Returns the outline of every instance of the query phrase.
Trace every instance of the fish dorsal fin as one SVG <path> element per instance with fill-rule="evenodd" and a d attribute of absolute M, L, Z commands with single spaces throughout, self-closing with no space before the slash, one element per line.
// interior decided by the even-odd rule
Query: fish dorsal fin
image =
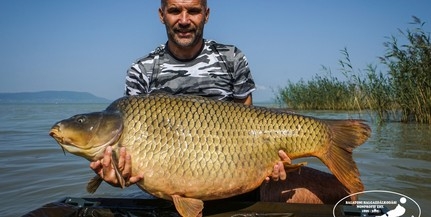
<path fill-rule="evenodd" d="M 87 192 L 93 194 L 98 188 L 102 182 L 104 180 L 98 175 L 95 176 L 91 179 L 90 180 L 87 185 L 87 189 L 86 187 Z"/>
<path fill-rule="evenodd" d="M 176 195 L 172 195 L 172 198 L 175 206 L 180 215 L 186 217 L 193 217 L 200 216 L 202 215 L 203 205 L 203 201 L 198 199 L 181 197 L 182 196 Z"/>

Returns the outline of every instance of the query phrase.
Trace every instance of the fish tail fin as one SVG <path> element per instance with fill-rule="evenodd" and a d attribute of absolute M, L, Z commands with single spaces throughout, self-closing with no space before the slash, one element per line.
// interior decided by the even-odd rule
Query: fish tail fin
<path fill-rule="evenodd" d="M 361 120 L 325 120 L 331 130 L 332 136 L 327 152 L 323 154 L 320 158 L 328 167 L 341 183 L 346 187 L 350 194 L 363 191 L 364 187 L 360 179 L 360 174 L 355 162 L 354 162 L 352 154 L 353 149 L 361 145 L 371 136 L 371 128 Z"/>

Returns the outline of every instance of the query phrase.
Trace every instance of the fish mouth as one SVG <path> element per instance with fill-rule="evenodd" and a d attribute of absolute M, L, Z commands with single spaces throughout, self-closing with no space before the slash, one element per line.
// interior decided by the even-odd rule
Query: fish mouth
<path fill-rule="evenodd" d="M 60 146 L 61 147 L 64 154 L 65 155 L 66 155 L 66 151 L 64 147 L 63 148 L 64 141 L 63 137 L 59 136 L 60 128 L 57 123 L 50 131 L 49 134 L 49 136 L 53 137 L 57 142 Z"/>
<path fill-rule="evenodd" d="M 64 142 L 63 137 L 59 136 L 60 128 L 58 124 L 53 127 L 52 128 L 49 133 L 49 136 L 53 137 L 58 143 L 62 143 Z"/>
<path fill-rule="evenodd" d="M 60 128 L 62 127 L 58 124 L 57 124 L 53 126 L 49 133 L 49 135 L 55 139 L 62 149 L 64 154 L 66 155 L 66 150 L 70 152 L 75 150 L 76 149 L 80 150 L 67 139 L 63 136 L 61 136 L 62 133 Z"/>

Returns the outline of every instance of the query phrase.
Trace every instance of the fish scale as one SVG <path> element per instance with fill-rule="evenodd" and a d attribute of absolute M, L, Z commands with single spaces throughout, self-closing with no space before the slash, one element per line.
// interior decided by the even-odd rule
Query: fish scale
<path fill-rule="evenodd" d="M 359 177 L 359 172 L 352 157 L 352 150 L 366 141 L 370 135 L 370 128 L 361 120 L 324 120 L 266 108 L 249 106 L 234 103 L 218 101 L 196 96 L 175 96 L 160 94 L 123 97 L 113 102 L 105 111 L 75 116 L 55 124 L 50 133 L 64 149 L 93 161 L 101 158 L 104 154 L 90 152 L 103 152 L 104 148 L 94 148 L 101 145 L 112 145 L 115 154 L 120 146 L 126 147 L 132 158 L 132 175 L 143 174 L 144 178 L 137 183 L 139 187 L 158 197 L 174 201 L 177 210 L 183 215 L 192 216 L 202 209 L 202 200 L 222 199 L 256 189 L 272 171 L 273 167 L 279 160 L 278 151 L 283 149 L 291 159 L 313 156 L 323 161 L 350 193 L 362 191 L 363 187 Z M 85 127 L 75 123 L 77 118 L 82 116 L 89 120 Z M 91 132 L 85 132 L 90 124 L 101 126 Z M 82 135 L 88 135 L 84 138 L 96 138 L 89 141 L 83 141 Z M 85 146 L 95 146 L 78 151 L 75 149 Z M 120 181 L 122 175 L 117 175 Z M 79 144 L 72 144 L 72 140 Z M 121 136 L 116 135 L 117 130 Z"/>

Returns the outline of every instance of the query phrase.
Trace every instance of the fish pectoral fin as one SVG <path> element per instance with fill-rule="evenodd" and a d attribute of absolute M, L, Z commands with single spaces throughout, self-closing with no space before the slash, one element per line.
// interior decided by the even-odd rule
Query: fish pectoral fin
<path fill-rule="evenodd" d="M 113 169 L 114 167 L 116 177 L 119 182 L 119 183 L 121 187 L 121 188 L 125 188 L 126 186 L 126 182 L 124 178 L 119 171 L 117 165 L 115 163 L 111 162 Z"/>
<path fill-rule="evenodd" d="M 91 179 L 89 181 L 86 188 L 87 192 L 93 194 L 98 188 L 102 182 L 104 180 L 98 175 L 95 176 Z"/>
<path fill-rule="evenodd" d="M 172 198 L 177 211 L 178 211 L 181 216 L 190 217 L 194 217 L 202 215 L 203 205 L 203 201 L 198 199 L 190 198 L 183 197 L 178 195 L 172 195 Z"/>
<path fill-rule="evenodd" d="M 126 182 L 124 178 L 118 168 L 118 161 L 117 156 L 114 150 L 112 152 L 112 156 L 111 165 L 113 169 L 114 167 L 116 177 L 120 184 L 121 188 L 125 188 L 126 186 Z"/>
<path fill-rule="evenodd" d="M 295 164 L 291 164 L 291 162 L 283 162 L 284 167 L 286 172 L 287 173 L 295 171 L 299 169 L 303 166 L 307 165 L 307 162 L 303 162 Z"/>

